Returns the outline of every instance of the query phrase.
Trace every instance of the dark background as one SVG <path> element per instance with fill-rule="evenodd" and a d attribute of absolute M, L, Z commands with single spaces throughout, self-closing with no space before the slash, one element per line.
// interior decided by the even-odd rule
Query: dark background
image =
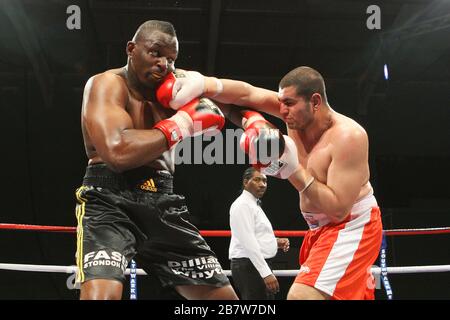
<path fill-rule="evenodd" d="M 366 128 L 370 141 L 371 181 L 382 210 L 384 229 L 440 227 L 450 225 L 450 160 L 450 2 L 446 0 L 364 1 L 299 0 L 295 1 L 276 0 L 106 1 L 7 0 L 0 2 L 0 44 L 1 176 L 2 182 L 0 223 L 76 226 L 74 191 L 80 185 L 86 163 L 80 127 L 80 112 L 83 86 L 89 77 L 106 69 L 123 66 L 126 62 L 125 45 L 140 24 L 149 19 L 167 20 L 174 24 L 181 45 L 177 67 L 196 70 L 208 75 L 242 80 L 276 91 L 281 77 L 296 66 L 307 65 L 318 69 L 326 80 L 329 102 L 335 110 L 353 118 Z M 201 229 L 228 229 L 228 208 L 239 193 L 241 176 L 246 165 L 180 165 L 176 172 L 176 191 L 186 195 L 194 223 Z M 40 233 L 0 230 L 0 263 L 74 265 L 75 236 L 71 234 Z M 77 292 L 66 288 L 66 274 L 6 271 L 0 272 L 0 299 L 77 299 Z M 450 264 L 450 238 L 449 234 L 388 237 L 388 266 L 404 266 Z M 276 230 L 306 230 L 306 224 L 299 214 L 297 192 L 285 181 L 270 179 L 263 206 Z M 448 273 L 390 275 L 395 299 L 450 299 L 450 277 Z M 276 269 L 298 269 L 298 254 L 301 238 L 291 238 L 291 251 L 277 256 Z M 151 299 L 172 298 L 171 293 L 155 289 L 156 279 L 139 277 L 140 298 Z M 229 238 L 213 238 L 208 241 L 218 255 L 225 269 L 230 269 L 227 257 Z M 68 30 L 66 7 L 75 3 L 81 7 L 81 30 Z M 366 8 L 373 3 L 381 8 L 381 30 L 368 30 Z M 293 278 L 279 278 L 282 288 L 280 299 L 285 297 Z M 390 80 L 383 79 L 383 66 L 388 63 Z M 284 130 L 281 120 L 268 117 L 275 124 Z M 386 299 L 383 289 L 377 291 L 377 298 Z"/>

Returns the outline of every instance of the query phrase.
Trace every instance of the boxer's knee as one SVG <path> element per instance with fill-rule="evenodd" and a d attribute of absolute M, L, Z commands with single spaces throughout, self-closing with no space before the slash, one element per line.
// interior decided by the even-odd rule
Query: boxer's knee
<path fill-rule="evenodd" d="M 313 287 L 304 284 L 298 283 L 294 283 L 291 287 L 289 291 L 287 296 L 287 300 L 327 300 L 331 297 L 330 296 L 319 290 Z"/>
<path fill-rule="evenodd" d="M 187 299 L 190 300 L 237 300 L 238 298 L 234 290 L 231 285 L 227 285 L 222 287 L 217 287 L 205 285 L 186 285 L 182 286 L 177 286 L 176 288 L 177 292 Z"/>
<path fill-rule="evenodd" d="M 83 283 L 80 288 L 80 300 L 119 300 L 122 298 L 123 284 L 119 281 L 115 280 L 103 279 L 93 279 L 95 280 L 90 280 Z"/>

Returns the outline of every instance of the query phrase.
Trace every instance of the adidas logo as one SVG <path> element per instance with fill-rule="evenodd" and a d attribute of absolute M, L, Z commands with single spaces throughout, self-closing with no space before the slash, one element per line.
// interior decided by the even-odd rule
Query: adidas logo
<path fill-rule="evenodd" d="M 154 179 L 149 179 L 144 182 L 144 183 L 140 185 L 140 189 L 153 192 L 157 192 L 157 189 L 153 180 Z"/>

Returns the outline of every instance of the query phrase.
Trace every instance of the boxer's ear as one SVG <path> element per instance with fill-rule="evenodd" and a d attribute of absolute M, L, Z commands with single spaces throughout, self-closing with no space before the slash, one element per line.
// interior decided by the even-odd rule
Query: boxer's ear
<path fill-rule="evenodd" d="M 132 54 L 132 53 L 134 50 L 136 46 L 136 43 L 132 41 L 128 41 L 127 44 L 126 49 L 126 53 L 129 58 L 131 58 Z"/>
<path fill-rule="evenodd" d="M 322 102 L 322 98 L 320 94 L 319 93 L 315 93 L 311 96 L 310 100 L 312 107 L 315 111 L 318 110 L 318 109 Z"/>

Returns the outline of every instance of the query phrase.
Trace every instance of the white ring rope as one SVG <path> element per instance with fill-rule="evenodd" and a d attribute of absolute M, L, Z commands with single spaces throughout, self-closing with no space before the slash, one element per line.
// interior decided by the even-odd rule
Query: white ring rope
<path fill-rule="evenodd" d="M 18 264 L 0 263 L 0 269 L 5 270 L 36 272 L 70 273 L 75 273 L 78 267 L 74 266 L 43 265 L 22 264 Z M 435 265 L 431 266 L 414 266 L 392 267 L 387 267 L 387 272 L 391 274 L 425 273 L 440 272 L 450 272 L 450 265 Z M 298 274 L 299 270 L 273 270 L 275 276 L 295 276 Z M 377 267 L 372 267 L 371 270 L 374 275 L 377 275 L 381 273 L 381 268 Z M 147 275 L 147 273 L 142 269 L 136 269 L 136 275 Z M 231 276 L 231 270 L 224 270 L 224 272 L 227 276 Z M 131 270 L 127 268 L 125 274 L 129 275 Z"/>

